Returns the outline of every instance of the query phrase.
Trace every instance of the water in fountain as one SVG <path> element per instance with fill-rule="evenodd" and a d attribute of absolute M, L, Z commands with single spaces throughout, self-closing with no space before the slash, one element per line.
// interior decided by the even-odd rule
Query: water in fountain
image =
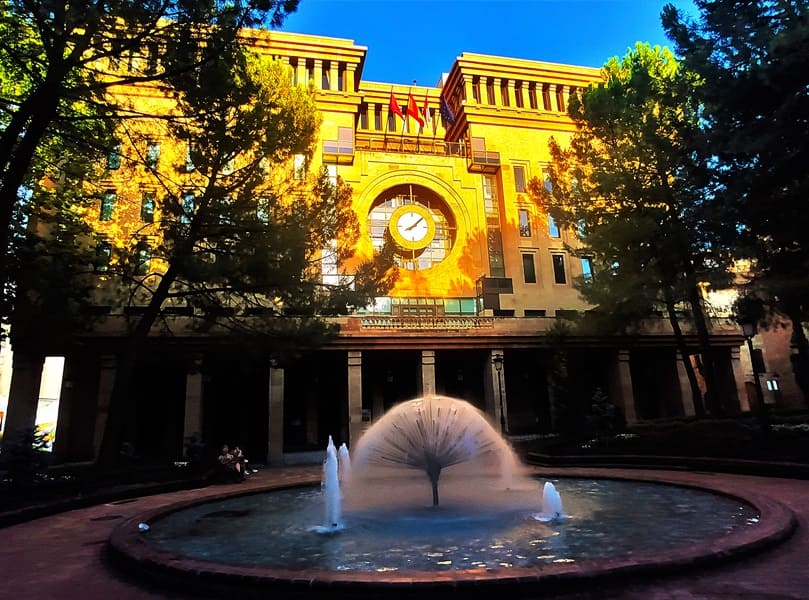
<path fill-rule="evenodd" d="M 542 508 L 540 513 L 533 515 L 535 519 L 541 521 L 550 521 L 562 519 L 564 516 L 561 497 L 552 482 L 545 482 L 542 495 Z"/>
<path fill-rule="evenodd" d="M 342 443 L 338 451 L 338 470 L 340 485 L 345 486 L 350 485 L 352 477 L 352 468 L 350 454 L 346 444 Z"/>
<path fill-rule="evenodd" d="M 315 527 L 312 529 L 320 533 L 327 533 L 339 531 L 342 527 L 341 506 L 341 495 L 338 472 L 338 454 L 331 435 L 329 437 L 323 471 L 322 487 L 325 498 L 325 521 L 323 526 Z"/>
<path fill-rule="evenodd" d="M 423 484 L 414 483 L 414 475 L 420 471 L 427 476 L 434 505 L 495 506 L 512 505 L 517 490 L 536 490 L 536 482 L 526 476 L 518 459 L 507 442 L 491 424 L 485 414 L 466 401 L 444 396 L 434 395 L 399 403 L 363 434 L 353 452 L 352 461 L 353 477 L 346 503 L 355 507 L 384 506 L 391 509 L 404 505 L 424 505 L 425 491 Z"/>

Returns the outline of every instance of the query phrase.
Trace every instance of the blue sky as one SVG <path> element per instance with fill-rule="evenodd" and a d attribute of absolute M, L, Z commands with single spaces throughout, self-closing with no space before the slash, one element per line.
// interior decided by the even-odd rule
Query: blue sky
<path fill-rule="evenodd" d="M 433 86 L 461 52 L 469 52 L 587 66 L 600 67 L 612 56 L 621 56 L 639 40 L 654 45 L 670 45 L 662 29 L 659 15 L 667 0 L 300 0 L 299 9 L 289 17 L 281 29 L 285 31 L 351 39 L 368 49 L 363 79 L 373 81 Z M 677 7 L 693 13 L 692 0 L 669 0 Z"/>

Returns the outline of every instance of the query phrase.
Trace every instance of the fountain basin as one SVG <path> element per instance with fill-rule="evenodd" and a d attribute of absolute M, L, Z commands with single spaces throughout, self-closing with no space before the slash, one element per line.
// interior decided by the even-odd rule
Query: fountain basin
<path fill-rule="evenodd" d="M 300 594 L 343 591 L 352 596 L 367 594 L 406 594 L 426 588 L 462 590 L 466 593 L 491 592 L 493 587 L 505 585 L 527 593 L 576 588 L 620 576 L 623 583 L 627 576 L 649 573 L 668 573 L 687 568 L 718 563 L 768 547 L 787 537 L 794 530 L 796 521 L 787 508 L 763 495 L 750 492 L 739 485 L 724 480 L 714 481 L 709 476 L 687 473 L 638 473 L 632 479 L 701 488 L 734 498 L 753 507 L 758 515 L 758 522 L 725 535 L 671 547 L 545 564 L 499 567 L 489 565 L 472 568 L 456 568 L 441 570 L 409 569 L 361 571 L 305 566 L 226 564 L 160 548 L 151 542 L 149 536 L 138 532 L 138 522 L 152 523 L 152 533 L 164 516 L 196 504 L 191 502 L 165 507 L 120 524 L 110 537 L 110 548 L 119 563 L 152 579 L 178 584 L 185 589 L 214 589 L 257 596 L 273 591 Z M 588 473 L 566 471 L 565 475 L 605 478 L 606 472 Z M 542 472 L 543 479 L 554 475 Z M 233 491 L 222 496 L 234 496 Z"/>

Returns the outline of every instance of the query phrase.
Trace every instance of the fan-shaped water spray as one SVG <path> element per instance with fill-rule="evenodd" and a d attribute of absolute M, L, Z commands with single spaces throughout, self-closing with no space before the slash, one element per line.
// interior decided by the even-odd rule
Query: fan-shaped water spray
<path fill-rule="evenodd" d="M 424 471 L 428 478 L 432 489 L 433 506 L 439 505 L 439 480 L 444 469 L 463 463 L 494 466 L 504 487 L 509 487 L 515 472 L 517 460 L 508 444 L 492 426 L 484 414 L 468 402 L 450 397 L 432 395 L 400 403 L 389 411 L 363 435 L 353 453 L 352 466 L 355 477 L 374 467 L 402 467 Z"/>

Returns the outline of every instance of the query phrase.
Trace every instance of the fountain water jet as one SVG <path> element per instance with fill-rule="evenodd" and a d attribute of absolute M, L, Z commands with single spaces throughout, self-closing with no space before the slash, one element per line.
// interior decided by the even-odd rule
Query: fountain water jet
<path fill-rule="evenodd" d="M 423 471 L 430 482 L 433 506 L 439 506 L 439 480 L 443 472 L 453 466 L 468 463 L 470 469 L 465 472 L 466 478 L 479 478 L 483 475 L 495 474 L 498 484 L 510 489 L 514 484 L 518 461 L 509 445 L 490 423 L 485 414 L 466 401 L 439 395 L 432 395 L 400 403 L 391 409 L 362 436 L 353 452 L 353 478 L 371 477 L 374 469 L 404 468 Z"/>

